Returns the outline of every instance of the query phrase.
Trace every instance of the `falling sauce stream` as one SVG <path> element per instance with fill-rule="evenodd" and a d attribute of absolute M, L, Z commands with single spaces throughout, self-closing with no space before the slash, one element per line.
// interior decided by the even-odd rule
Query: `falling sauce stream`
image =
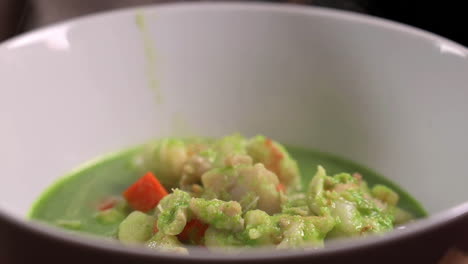
<path fill-rule="evenodd" d="M 156 77 L 156 54 L 154 46 L 154 42 L 149 31 L 148 26 L 146 22 L 146 19 L 143 13 L 140 12 L 136 14 L 135 19 L 136 24 L 141 34 L 142 39 L 143 43 L 145 56 L 146 66 L 146 73 L 148 80 L 148 85 L 150 89 L 154 91 L 155 95 L 156 103 L 161 105 L 162 101 L 162 97 L 159 83 Z"/>

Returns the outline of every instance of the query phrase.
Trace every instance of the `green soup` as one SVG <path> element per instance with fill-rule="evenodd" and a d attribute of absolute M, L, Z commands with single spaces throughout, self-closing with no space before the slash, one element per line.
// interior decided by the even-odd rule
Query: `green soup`
<path fill-rule="evenodd" d="M 146 168 L 141 166 L 141 153 L 145 152 L 146 146 L 141 146 L 110 155 L 82 168 L 63 178 L 48 189 L 37 201 L 31 209 L 30 218 L 66 228 L 107 237 L 118 237 L 119 226 L 124 225 L 122 221 L 133 211 L 128 205 L 124 205 L 118 213 L 110 212 L 106 216 L 98 209 L 108 197 L 121 197 L 122 193 L 145 173 Z M 328 175 L 338 174 L 344 172 L 360 174 L 370 188 L 378 184 L 388 187 L 398 194 L 399 199 L 396 206 L 408 213 L 414 218 L 426 217 L 426 212 L 418 202 L 398 186 L 370 169 L 347 160 L 339 158 L 329 154 L 293 147 L 286 147 L 287 151 L 292 159 L 297 161 L 301 176 L 302 192 L 308 195 L 308 202 L 311 198 L 307 193 L 312 177 L 317 174 L 317 169 L 319 165 L 325 168 Z M 248 219 L 244 211 L 239 216 L 246 218 L 240 223 L 247 229 L 253 226 L 254 220 L 260 217 L 270 217 L 262 211 L 266 211 L 271 215 L 280 215 L 276 218 L 271 218 L 272 224 L 266 232 L 269 238 L 277 234 L 279 238 L 274 238 L 280 241 L 285 232 L 273 228 L 282 228 L 281 224 L 288 221 L 278 219 L 292 211 L 281 205 L 283 209 L 272 209 L 264 206 L 262 210 L 252 210 Z M 197 216 L 211 226 L 206 233 L 216 238 L 220 234 L 228 235 L 232 232 L 242 232 L 222 225 L 222 216 L 216 218 L 218 222 L 211 222 L 210 217 L 201 213 Z M 249 229 L 248 235 L 236 237 L 237 241 L 232 243 L 237 246 L 254 246 L 262 244 L 260 236 L 265 228 Z M 311 225 L 317 226 L 312 218 L 304 214 L 315 215 L 298 200 L 298 205 L 291 205 L 295 213 L 287 216 L 290 221 L 303 217 L 312 219 Z M 235 200 L 235 194 L 226 199 L 223 192 L 216 195 L 201 194 L 210 203 Z M 221 241 L 211 239 L 205 243 L 218 244 L 223 247 L 232 242 Z M 338 175 L 334 186 L 348 186 L 338 181 L 349 176 Z M 315 239 L 329 238 L 329 235 L 314 233 Z M 145 212 L 150 217 L 156 216 L 163 217 L 153 211 Z M 195 201 L 191 201 L 188 208 L 196 208 L 196 195 Z M 350 192 L 347 197 L 352 197 L 346 201 L 353 201 L 355 192 Z M 334 227 L 330 232 L 330 237 L 334 237 L 337 233 Z M 274 214 L 268 210 L 284 210 L 280 213 Z M 209 151 L 204 151 L 203 158 L 211 155 Z M 359 211 L 372 210 L 364 205 Z M 279 244 L 273 239 L 266 244 Z M 237 199 L 243 207 L 246 203 L 242 200 Z M 197 212 L 192 213 L 188 216 L 193 219 Z M 299 208 L 305 208 L 306 213 L 302 213 Z M 165 228 L 164 224 L 158 223 L 159 227 Z M 301 193 L 300 189 L 290 192 Z M 297 246 L 288 244 L 287 248 Z M 309 245 L 317 246 L 317 242 Z M 304 224 L 308 221 L 299 220 Z M 256 209 L 261 208 L 261 202 Z M 215 206 L 213 203 L 205 206 Z M 165 239 L 174 237 L 168 235 Z M 333 177 L 325 178 L 330 181 Z M 377 187 L 375 193 L 380 192 Z M 183 209 L 182 202 L 179 207 Z M 288 191 L 287 197 L 291 196 Z"/>

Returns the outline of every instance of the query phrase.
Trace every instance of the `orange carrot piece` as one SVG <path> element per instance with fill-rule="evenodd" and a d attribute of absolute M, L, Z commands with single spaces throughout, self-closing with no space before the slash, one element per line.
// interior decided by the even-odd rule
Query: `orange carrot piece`
<path fill-rule="evenodd" d="M 159 230 L 157 226 L 157 221 L 155 221 L 153 228 L 153 234 L 156 234 Z"/>
<path fill-rule="evenodd" d="M 265 142 L 266 147 L 269 148 L 270 152 L 270 156 L 269 160 L 270 161 L 265 164 L 266 168 L 275 173 L 276 173 L 279 178 L 281 178 L 281 162 L 284 157 L 283 153 L 274 144 L 272 140 L 273 139 L 267 138 Z"/>
<path fill-rule="evenodd" d="M 286 191 L 286 187 L 283 185 L 285 184 L 279 183 L 276 188 L 278 192 L 281 192 L 285 193 Z"/>
<path fill-rule="evenodd" d="M 164 196 L 168 195 L 168 193 L 158 180 L 152 172 L 148 172 L 127 189 L 123 194 L 123 195 L 132 208 L 139 211 L 146 212 L 154 208 Z"/>
<path fill-rule="evenodd" d="M 204 243 L 204 236 L 206 231 L 208 227 L 208 225 L 196 219 L 193 219 L 187 223 L 183 231 L 178 235 L 178 239 L 182 242 L 185 243 L 189 243 L 197 245 L 203 245 Z"/>

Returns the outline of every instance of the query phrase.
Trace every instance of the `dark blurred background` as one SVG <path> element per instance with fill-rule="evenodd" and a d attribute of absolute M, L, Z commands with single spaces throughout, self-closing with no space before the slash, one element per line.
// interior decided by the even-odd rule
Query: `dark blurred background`
<path fill-rule="evenodd" d="M 404 0 L 323 0 L 270 0 L 270 2 L 289 2 L 299 4 L 321 6 L 368 14 L 408 24 L 430 31 L 468 46 L 468 29 L 464 26 L 468 23 L 466 12 L 464 8 L 464 1 L 426 1 Z M 156 3 L 171 2 L 171 0 L 0 0 L 0 41 L 29 30 L 59 21 L 74 17 L 97 12 L 119 8 Z"/>

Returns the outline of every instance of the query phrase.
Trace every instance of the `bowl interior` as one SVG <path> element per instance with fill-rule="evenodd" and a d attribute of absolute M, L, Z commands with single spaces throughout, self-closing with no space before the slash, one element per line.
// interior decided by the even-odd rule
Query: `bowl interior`
<path fill-rule="evenodd" d="M 399 25 L 350 14 L 321 9 L 235 4 L 186 4 L 120 11 L 61 24 L 16 38 L 0 45 L 0 71 L 2 75 L 0 94 L 0 209 L 12 215 L 24 216 L 33 202 L 46 187 L 76 166 L 97 156 L 165 135 L 194 135 L 217 136 L 236 131 L 249 135 L 263 133 L 284 142 L 333 153 L 371 167 L 400 185 L 419 200 L 433 214 L 467 200 L 468 168 L 466 164 L 468 153 L 468 123 L 465 116 L 468 111 L 468 71 L 467 50 L 447 40 Z"/>

